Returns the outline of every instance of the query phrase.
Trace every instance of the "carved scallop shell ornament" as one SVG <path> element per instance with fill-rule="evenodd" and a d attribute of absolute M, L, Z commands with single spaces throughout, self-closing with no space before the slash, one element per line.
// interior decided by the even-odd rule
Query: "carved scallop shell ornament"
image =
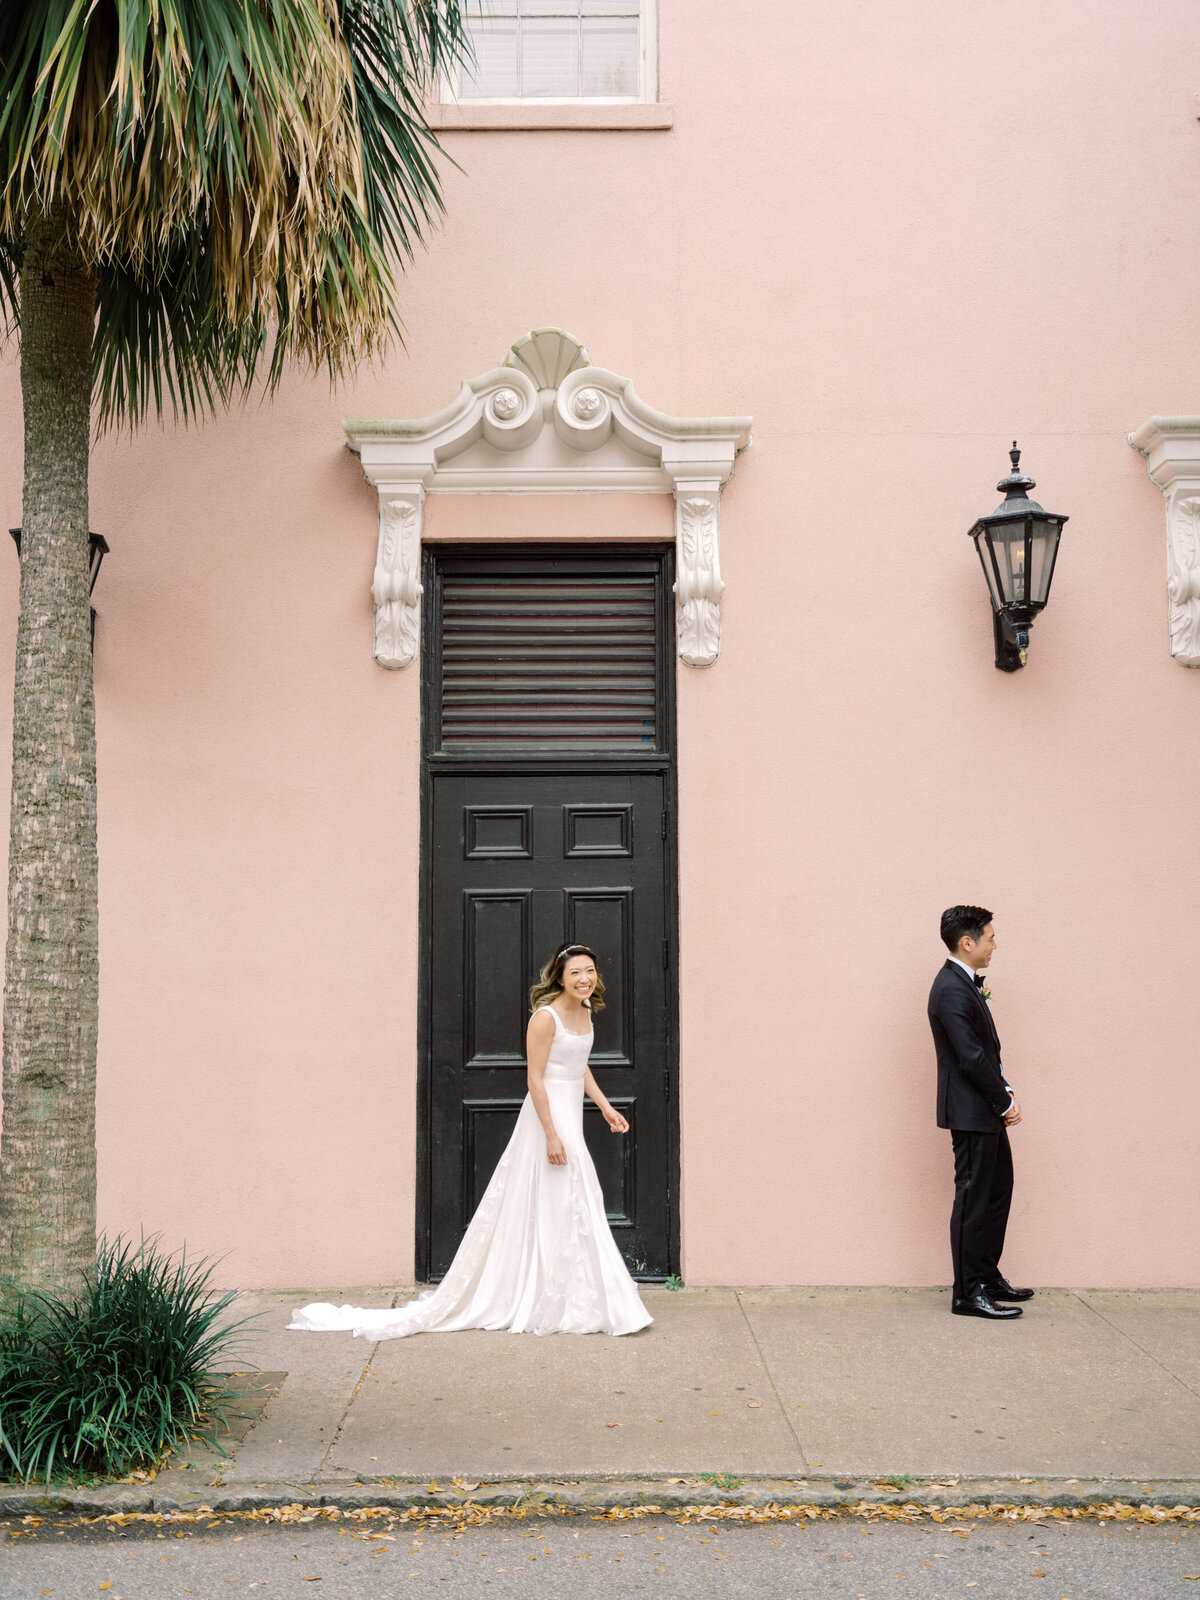
<path fill-rule="evenodd" d="M 511 346 L 502 365 L 524 371 L 539 390 L 555 390 L 569 373 L 593 364 L 581 343 L 566 331 L 553 328 L 541 328 L 524 335 Z"/>

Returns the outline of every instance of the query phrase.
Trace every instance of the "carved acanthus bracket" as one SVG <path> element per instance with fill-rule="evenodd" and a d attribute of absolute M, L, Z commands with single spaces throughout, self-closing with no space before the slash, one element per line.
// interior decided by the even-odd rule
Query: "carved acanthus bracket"
<path fill-rule="evenodd" d="M 719 497 L 739 451 L 749 444 L 750 417 L 679 418 L 657 411 L 639 398 L 630 380 L 594 365 L 578 340 L 560 329 L 538 329 L 514 343 L 501 366 L 463 384 L 458 397 L 437 414 L 414 420 L 345 422 L 346 438 L 379 496 L 379 536 L 375 578 L 375 659 L 388 669 L 406 667 L 418 654 L 421 524 L 424 493 L 673 493 L 676 505 L 678 655 L 682 662 L 695 667 L 712 665 L 719 655 L 721 592 L 718 544 Z"/>
<path fill-rule="evenodd" d="M 677 573 L 675 587 L 678 655 L 683 664 L 696 667 L 715 664 L 720 651 L 722 580 L 720 574 L 718 527 L 720 496 L 719 482 L 679 480 L 675 485 Z"/>
<path fill-rule="evenodd" d="M 1168 614 L 1172 657 L 1185 666 L 1200 667 L 1200 480 L 1182 490 L 1178 489 L 1169 499 L 1167 516 Z"/>
<path fill-rule="evenodd" d="M 1200 667 L 1200 417 L 1155 417 L 1129 436 L 1131 444 L 1146 456 L 1149 476 L 1163 490 L 1166 504 L 1168 621 L 1171 657 L 1185 667 Z"/>
<path fill-rule="evenodd" d="M 418 483 L 401 488 L 379 485 L 379 520 L 377 553 L 372 590 L 375 607 L 374 626 L 374 659 L 382 666 L 396 671 L 411 664 L 417 656 L 419 629 L 421 534 L 424 494 L 424 486 Z"/>

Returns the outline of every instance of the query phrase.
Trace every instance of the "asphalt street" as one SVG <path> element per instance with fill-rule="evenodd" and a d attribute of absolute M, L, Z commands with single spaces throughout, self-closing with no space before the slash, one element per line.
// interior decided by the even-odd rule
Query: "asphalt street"
<path fill-rule="evenodd" d="M 7 1523 L 0 1555 L 0 1595 L 5 1600 L 182 1600 L 227 1600 L 238 1593 L 268 1600 L 476 1600 L 485 1594 L 491 1600 L 614 1600 L 637 1593 L 663 1600 L 751 1596 L 766 1600 L 1009 1600 L 1154 1600 L 1160 1596 L 1200 1597 L 1200 1527 L 1081 1523 L 1039 1527 L 988 1522 L 960 1525 L 866 1523 L 851 1517 L 812 1524 L 681 1524 L 669 1518 L 617 1523 L 581 1518 L 419 1531 L 324 1524 L 270 1529 L 232 1521 L 185 1535 L 150 1527 L 77 1529 L 49 1522 L 32 1531 Z"/>

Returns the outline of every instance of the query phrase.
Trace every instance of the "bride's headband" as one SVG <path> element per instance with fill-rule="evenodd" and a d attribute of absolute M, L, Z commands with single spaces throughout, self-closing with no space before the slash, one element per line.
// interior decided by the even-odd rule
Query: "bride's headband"
<path fill-rule="evenodd" d="M 576 952 L 589 953 L 588 948 L 579 944 L 573 944 L 566 947 L 559 952 L 557 959 L 560 960 L 571 954 Z"/>

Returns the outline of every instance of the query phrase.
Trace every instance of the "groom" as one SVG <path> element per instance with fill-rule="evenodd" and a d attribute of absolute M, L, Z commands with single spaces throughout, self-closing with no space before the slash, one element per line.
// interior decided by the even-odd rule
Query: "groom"
<path fill-rule="evenodd" d="M 937 1056 L 937 1125 L 951 1131 L 955 1165 L 955 1195 L 951 1219 L 951 1241 L 954 1267 L 953 1314 L 1008 1321 L 1023 1314 L 1018 1306 L 998 1302 L 1031 1300 L 1032 1289 L 1014 1289 L 1002 1278 L 999 1267 L 1012 1195 L 1013 1169 L 1007 1129 L 1021 1122 L 1021 1109 L 1001 1070 L 1000 1044 L 987 1002 L 988 994 L 983 975 L 997 946 L 991 912 L 981 907 L 958 905 L 942 913 L 940 935 L 951 954 L 934 980 L 927 1008 Z"/>

